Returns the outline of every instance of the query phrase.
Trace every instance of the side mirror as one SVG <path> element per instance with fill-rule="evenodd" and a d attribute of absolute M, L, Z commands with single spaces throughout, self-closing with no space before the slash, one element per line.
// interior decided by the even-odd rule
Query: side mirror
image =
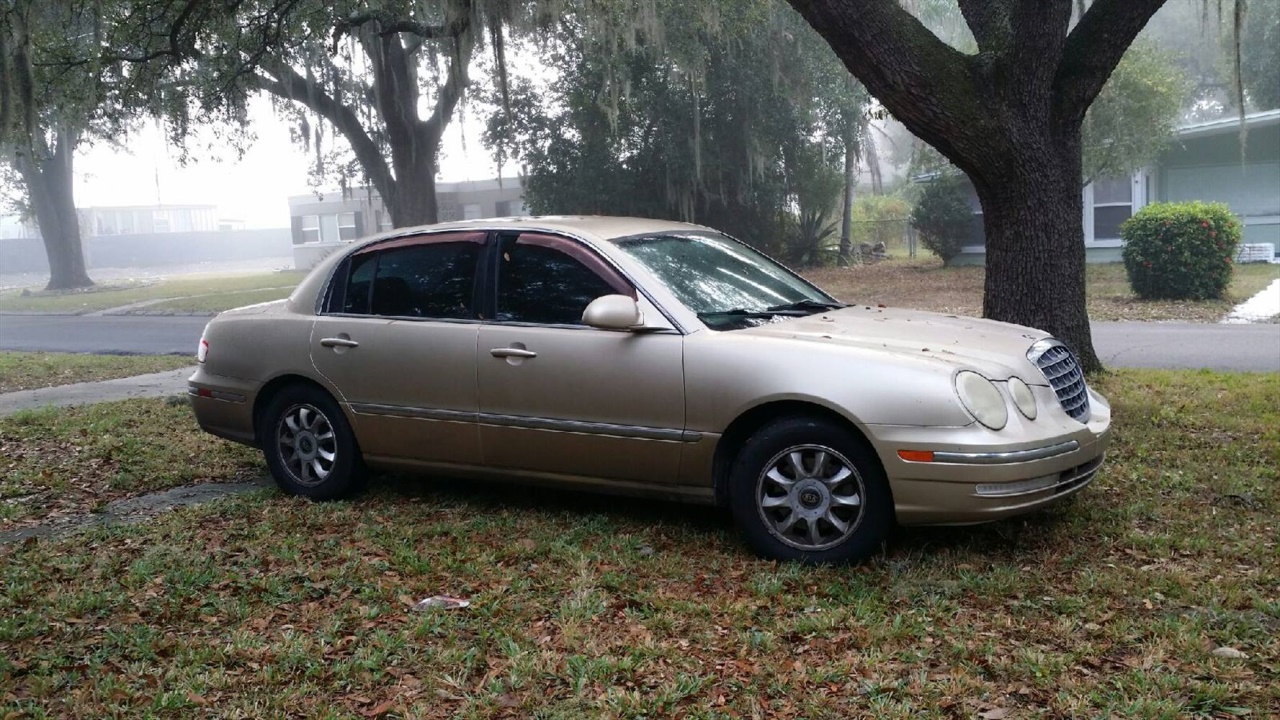
<path fill-rule="evenodd" d="M 602 296 L 592 301 L 584 311 L 582 318 L 583 323 L 594 328 L 609 330 L 628 330 L 643 325 L 644 319 L 637 302 L 632 298 L 625 295 L 615 294 Z"/>

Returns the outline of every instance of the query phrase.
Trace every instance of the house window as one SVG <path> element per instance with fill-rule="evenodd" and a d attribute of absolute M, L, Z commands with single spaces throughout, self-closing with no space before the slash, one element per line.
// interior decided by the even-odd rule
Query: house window
<path fill-rule="evenodd" d="M 321 242 L 329 243 L 338 242 L 340 238 L 338 226 L 338 217 L 336 214 L 320 215 Z"/>
<path fill-rule="evenodd" d="M 320 242 L 319 216 L 314 215 L 310 215 L 301 217 L 301 225 L 302 241 L 305 243 L 316 243 Z"/>
<path fill-rule="evenodd" d="M 338 233 L 341 240 L 346 241 L 351 241 L 356 239 L 358 235 L 355 219 L 355 212 L 339 213 L 337 219 Z"/>
<path fill-rule="evenodd" d="M 1101 178 L 1090 185 L 1092 199 L 1090 203 L 1093 211 L 1090 226 L 1092 241 L 1120 241 L 1120 225 L 1133 214 L 1133 178 L 1128 176 Z"/>
<path fill-rule="evenodd" d="M 166 233 L 172 231 L 170 213 L 167 211 L 161 210 L 157 210 L 152 212 L 152 230 L 156 233 Z"/>

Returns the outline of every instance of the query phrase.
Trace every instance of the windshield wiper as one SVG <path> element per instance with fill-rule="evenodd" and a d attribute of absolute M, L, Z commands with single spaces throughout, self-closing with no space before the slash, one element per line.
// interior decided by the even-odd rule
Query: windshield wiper
<path fill-rule="evenodd" d="M 768 311 L 796 311 L 803 310 L 816 311 L 840 309 L 848 306 L 842 303 L 808 299 L 802 299 L 794 302 L 771 306 L 766 309 Z"/>
<path fill-rule="evenodd" d="M 810 313 L 800 309 L 780 309 L 750 310 L 743 308 L 737 308 L 729 310 L 697 312 L 698 318 L 712 317 L 757 318 L 769 318 L 777 316 L 798 317 L 806 316 Z"/>

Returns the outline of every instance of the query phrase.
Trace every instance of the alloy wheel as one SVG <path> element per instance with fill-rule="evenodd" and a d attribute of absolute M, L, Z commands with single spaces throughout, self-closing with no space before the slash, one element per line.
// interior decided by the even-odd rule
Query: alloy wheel
<path fill-rule="evenodd" d="M 831 448 L 818 445 L 797 445 L 783 450 L 767 463 L 758 479 L 756 496 L 759 513 L 770 533 L 789 546 L 805 551 L 823 550 L 839 544 L 853 535 L 863 518 L 865 491 L 863 480 L 851 462 Z"/>

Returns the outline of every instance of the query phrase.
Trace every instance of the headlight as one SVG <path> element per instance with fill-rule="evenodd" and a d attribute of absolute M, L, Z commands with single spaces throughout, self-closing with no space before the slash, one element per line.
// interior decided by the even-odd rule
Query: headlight
<path fill-rule="evenodd" d="M 1011 377 L 1007 382 L 1010 393 L 1015 405 L 1022 414 L 1031 421 L 1037 417 L 1037 405 L 1036 400 L 1029 386 L 1019 378 Z"/>
<path fill-rule="evenodd" d="M 1006 425 L 1008 417 L 1007 406 L 1003 396 L 991 381 L 976 373 L 969 371 L 962 371 L 956 375 L 955 381 L 957 393 L 964 407 L 983 425 L 993 430 L 1000 430 Z"/>

